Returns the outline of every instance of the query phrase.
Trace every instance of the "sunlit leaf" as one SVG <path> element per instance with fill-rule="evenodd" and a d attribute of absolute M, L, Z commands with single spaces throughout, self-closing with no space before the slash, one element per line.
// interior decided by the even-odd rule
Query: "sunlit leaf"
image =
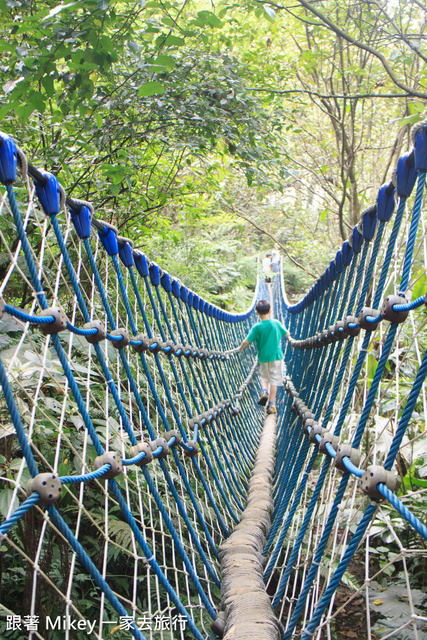
<path fill-rule="evenodd" d="M 263 6 L 264 10 L 267 15 L 268 19 L 273 22 L 275 22 L 274 21 L 276 17 L 276 13 L 274 9 L 270 6 L 265 4 Z"/>
<path fill-rule="evenodd" d="M 156 95 L 161 95 L 165 93 L 165 87 L 161 84 L 154 81 L 144 83 L 139 89 L 138 92 L 139 97 L 148 97 Z"/>
<path fill-rule="evenodd" d="M 42 22 L 47 20 L 58 14 L 65 9 L 74 5 L 75 3 L 73 2 L 71 3 L 58 5 L 50 10 L 48 14 L 43 18 L 42 17 Z"/>

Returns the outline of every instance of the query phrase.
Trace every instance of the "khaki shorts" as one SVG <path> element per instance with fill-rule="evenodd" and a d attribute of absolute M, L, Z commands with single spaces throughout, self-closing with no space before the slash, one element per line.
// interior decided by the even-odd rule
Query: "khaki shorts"
<path fill-rule="evenodd" d="M 267 362 L 260 363 L 261 375 L 261 380 L 266 380 L 272 385 L 277 386 L 281 386 L 283 383 L 283 360 Z"/>

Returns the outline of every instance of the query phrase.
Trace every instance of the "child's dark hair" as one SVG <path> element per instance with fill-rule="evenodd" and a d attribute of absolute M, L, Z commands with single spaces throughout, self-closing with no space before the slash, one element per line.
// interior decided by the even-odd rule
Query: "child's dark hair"
<path fill-rule="evenodd" d="M 270 310 L 270 305 L 269 301 L 265 300 L 262 300 L 258 301 L 255 308 L 257 313 L 260 315 L 266 315 Z"/>

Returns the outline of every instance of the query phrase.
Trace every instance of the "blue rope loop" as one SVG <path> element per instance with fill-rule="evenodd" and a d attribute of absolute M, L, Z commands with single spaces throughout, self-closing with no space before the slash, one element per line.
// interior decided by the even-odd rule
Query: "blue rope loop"
<path fill-rule="evenodd" d="M 0 526 L 0 539 L 1 541 L 1 536 L 6 535 L 9 530 L 17 523 L 19 519 L 29 511 L 38 501 L 40 497 L 39 493 L 35 491 L 14 511 L 10 517 L 3 522 Z"/>
<path fill-rule="evenodd" d="M 55 321 L 53 316 L 34 316 L 26 313 L 18 309 L 14 308 L 7 304 L 4 304 L 4 311 L 10 315 L 24 322 L 34 324 L 51 324 Z"/>
<path fill-rule="evenodd" d="M 426 295 L 422 296 L 421 296 L 415 300 L 406 304 L 397 304 L 393 305 L 393 310 L 397 312 L 402 311 L 408 311 L 419 308 L 420 307 L 425 306 L 426 302 Z"/>
<path fill-rule="evenodd" d="M 67 327 L 69 331 L 76 334 L 76 335 L 85 336 L 91 336 L 96 335 L 99 333 L 97 328 L 89 329 L 82 329 L 77 327 L 73 325 L 69 322 L 67 322 Z"/>
<path fill-rule="evenodd" d="M 75 476 L 64 476 L 60 477 L 61 484 L 75 484 L 83 482 L 88 482 L 93 480 L 102 478 L 111 468 L 111 464 L 106 464 L 94 471 L 87 474 Z"/>

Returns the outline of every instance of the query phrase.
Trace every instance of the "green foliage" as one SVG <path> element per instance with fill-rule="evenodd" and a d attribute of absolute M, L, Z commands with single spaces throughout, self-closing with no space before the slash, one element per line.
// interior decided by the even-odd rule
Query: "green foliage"
<path fill-rule="evenodd" d="M 160 240 L 155 237 L 147 238 L 144 243 L 144 250 L 172 273 L 179 274 L 182 279 L 190 288 L 221 306 L 228 306 L 239 309 L 246 309 L 251 300 L 256 279 L 257 268 L 256 255 L 245 255 L 239 225 L 226 214 L 209 216 L 210 225 L 207 231 L 205 226 L 207 214 L 202 219 L 180 223 L 181 239 L 177 243 L 171 234 Z"/>
<path fill-rule="evenodd" d="M 139 230 L 155 226 L 147 219 L 151 212 L 160 210 L 168 198 L 181 193 L 179 177 L 193 162 L 202 163 L 213 149 L 232 153 L 238 166 L 253 180 L 265 181 L 266 174 L 258 169 L 255 162 L 270 163 L 266 145 L 273 146 L 274 140 L 269 131 L 268 115 L 245 89 L 245 68 L 230 54 L 212 49 L 206 32 L 222 28 L 223 24 L 212 11 L 181 12 L 178 5 L 153 2 L 136 10 L 132 2 L 112 2 L 100 8 L 97 2 L 90 2 L 57 6 L 53 3 L 43 3 L 43 9 L 17 2 L 0 5 L 4 19 L 1 30 L 4 39 L 5 61 L 0 74 L 5 93 L 0 111 L 4 126 L 30 151 L 38 148 L 39 160 L 67 173 L 64 181 L 71 192 L 78 184 L 79 193 L 92 200 L 114 207 L 114 218 L 124 225 L 130 206 L 139 208 Z"/>
<path fill-rule="evenodd" d="M 421 99 L 410 100 L 403 118 L 398 102 L 390 101 L 385 111 L 369 95 L 377 84 L 389 91 L 393 80 L 384 80 L 384 71 L 379 60 L 347 45 L 337 48 L 334 33 L 314 21 L 307 26 L 301 9 L 290 14 L 250 0 L 238 6 L 222 1 L 215 11 L 199 3 L 166 3 L 97 2 L 58 4 L 52 0 L 37 4 L 11 0 L 0 2 L 2 63 L 0 77 L 4 92 L 0 100 L 1 127 L 14 135 L 33 160 L 58 173 L 68 192 L 92 201 L 100 214 L 133 239 L 171 234 L 178 243 L 185 231 L 173 219 L 191 219 L 199 211 L 212 213 L 209 201 L 213 194 L 225 197 L 229 186 L 235 198 L 245 179 L 250 199 L 262 203 L 266 194 L 273 193 L 277 203 L 265 211 L 261 227 L 270 228 L 274 207 L 285 214 L 273 227 L 277 237 L 285 235 L 291 255 L 322 270 L 346 233 L 345 223 L 354 224 L 363 206 L 375 197 L 375 188 L 367 192 L 365 184 L 380 184 L 388 167 L 387 148 L 392 149 L 394 133 L 401 135 L 424 108 Z M 368 37 L 372 46 L 387 47 L 371 27 L 385 18 L 368 7 L 343 5 L 333 11 L 336 24 L 360 38 Z M 394 49 L 384 49 L 396 74 L 408 79 L 409 59 L 416 64 L 417 49 L 410 54 L 400 40 L 390 37 Z M 410 20 L 410 3 L 403 3 L 400 20 Z M 369 96 L 350 101 L 340 96 L 345 93 Z M 241 239 L 257 235 L 246 224 Z M 307 91 L 326 95 L 320 102 Z M 294 289 L 310 283 L 292 281 Z M 420 70 L 418 83 L 422 86 L 426 79 Z M 363 153 L 378 147 L 382 153 Z"/>
<path fill-rule="evenodd" d="M 283 269 L 283 273 L 284 279 L 288 292 L 298 292 L 302 290 L 304 286 L 304 281 L 302 273 L 294 266 L 287 260 L 284 260 Z"/>
<path fill-rule="evenodd" d="M 180 221 L 212 212 L 210 201 L 213 193 L 222 193 L 225 172 L 231 169 L 237 186 L 242 178 L 255 189 L 280 188 L 282 169 L 278 145 L 282 144 L 277 135 L 285 116 L 281 105 L 264 104 L 262 97 L 248 91 L 254 72 L 249 60 L 242 59 L 228 39 L 234 32 L 234 20 L 224 12 L 215 13 L 203 7 L 176 3 L 97 2 L 58 4 L 52 0 L 38 4 L 10 0 L 0 5 L 3 56 L 0 77 L 4 92 L 0 100 L 2 129 L 13 135 L 33 162 L 57 173 L 68 194 L 87 199 L 94 204 L 99 216 L 117 225 L 121 233 L 141 243 L 146 238 L 166 239 L 171 233 L 174 241 L 188 244 Z M 240 266 L 228 255 L 217 289 L 209 284 L 205 291 L 212 291 L 218 301 L 227 293 L 232 301 L 232 286 L 239 281 Z M 203 263 L 208 268 L 201 280 L 212 280 L 216 259 L 203 250 Z M 244 295 L 239 304 L 245 304 L 251 295 Z M 251 19 L 243 30 L 254 27 Z M 177 273 L 184 279 L 185 271 Z"/>
<path fill-rule="evenodd" d="M 92 201 L 98 217 L 108 219 L 151 257 L 207 299 L 226 308 L 245 309 L 252 298 L 259 256 L 277 239 L 303 264 L 320 273 L 326 267 L 366 205 L 375 200 L 377 187 L 387 178 L 411 126 L 422 118 L 425 102 L 410 94 L 404 101 L 390 99 L 386 103 L 372 94 L 397 91 L 379 60 L 340 39 L 300 8 L 285 6 L 293 13 L 249 0 L 236 4 L 221 1 L 215 8 L 196 3 L 89 0 L 59 4 L 55 1 L 0 0 L 0 79 L 3 92 L 0 98 L 1 129 L 14 136 L 33 162 L 58 174 L 68 193 Z M 393 20 L 410 27 L 411 2 L 404 0 L 389 19 L 366 3 L 321 3 L 337 25 L 385 54 L 395 74 L 415 90 L 425 90 L 426 68 L 418 62 L 426 41 L 410 49 L 393 30 Z M 46 463 L 52 465 L 63 399 L 57 389 L 64 382 L 62 368 L 50 352 L 43 367 L 37 354 L 41 338 L 36 331 L 24 343 L 12 368 L 21 385 L 13 391 L 29 394 L 18 402 L 24 426 L 29 423 L 31 405 L 28 400 L 42 378 L 39 400 L 43 413 L 32 434 L 34 445 L 43 448 Z M 388 419 L 396 412 L 399 418 L 418 367 L 415 349 L 404 326 L 397 349 L 386 364 L 390 378 L 399 366 L 399 389 L 389 385 L 380 400 L 374 424 L 379 464 L 384 459 L 392 434 Z M 393 544 L 385 515 L 410 549 L 415 543 L 413 530 L 393 511 L 384 506 L 371 531 L 373 549 L 386 576 L 395 578 L 400 572 L 397 546 Z M 115 591 L 131 599 L 127 555 L 132 547 L 132 533 L 113 506 L 109 513 L 109 581 Z M 415 442 L 402 448 L 402 494 L 427 486 L 424 423 L 419 403 L 407 435 Z M 95 562 L 102 563 L 104 505 L 97 488 L 85 488 L 86 517 L 81 540 Z M 78 432 L 83 423 L 70 396 L 65 404 L 64 451 L 57 470 L 63 475 L 81 472 L 82 440 Z M 13 483 L 22 465 L 22 453 L 10 436 L 7 408 L 1 399 L 0 475 Z M 10 550 L 2 569 L 2 602 L 15 606 L 28 570 L 20 555 Z M 97 590 L 84 571 L 76 574 L 72 595 L 87 618 L 96 618 Z M 92 369 L 91 413 L 102 443 L 106 442 L 105 389 Z M 14 274 L 9 283 L 8 302 L 25 308 L 31 298 L 25 283 L 26 263 L 19 257 L 18 264 L 24 277 Z M 56 585 L 66 588 L 68 550 L 42 559 Z M 312 282 L 293 262 L 285 260 L 285 282 L 297 296 Z M 6 362 L 21 333 L 6 316 L 1 322 L 0 347 Z M 5 246 L 0 247 L 0 281 L 10 265 L 9 249 L 18 243 L 12 229 L 0 219 Z M 60 507 L 67 521 L 75 524 L 79 508 L 75 486 L 64 489 Z M 75 337 L 74 374 L 83 387 L 88 365 Z M 31 523 L 24 521 L 9 534 L 21 550 L 32 537 Z M 427 279 L 420 261 L 411 286 L 413 300 L 426 292 Z M 425 559 L 410 559 L 413 580 L 425 586 Z M 12 503 L 12 492 L 6 480 L 0 488 L 0 511 L 4 517 Z M 150 509 L 148 494 L 130 484 L 129 499 Z M 35 247 L 43 240 L 34 217 L 30 217 L 26 231 Z M 42 597 L 45 612 L 55 611 L 59 601 L 55 593 L 47 588 Z M 419 495 L 406 503 L 422 520 L 427 501 Z M 109 433 L 113 446 L 120 428 L 111 406 Z M 368 354 L 367 378 L 370 385 L 377 365 L 376 353 Z M 140 576 L 137 607 L 144 610 L 144 577 Z M 166 557 L 173 555 L 170 537 L 161 532 Z M 153 540 L 159 535 L 159 515 L 153 508 Z M 160 473 L 155 479 L 160 493 L 166 490 Z M 347 586 L 356 590 L 358 581 L 348 574 Z M 91 446 L 85 460 L 92 463 L 96 454 Z M 425 338 L 419 326 L 419 345 L 426 349 Z M 29 474 L 25 466 L 20 481 L 24 485 Z M 62 542 L 50 536 L 47 547 Z"/>

